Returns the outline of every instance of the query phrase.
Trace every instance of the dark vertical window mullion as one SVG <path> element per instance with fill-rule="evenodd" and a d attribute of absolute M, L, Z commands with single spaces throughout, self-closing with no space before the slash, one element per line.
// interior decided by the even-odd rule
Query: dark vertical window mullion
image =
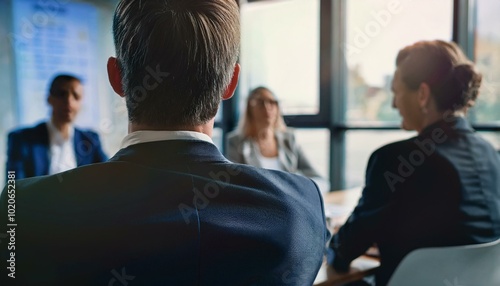
<path fill-rule="evenodd" d="M 472 60 L 474 60 L 474 30 L 476 25 L 475 20 L 476 16 L 475 15 L 476 0 L 454 0 L 454 20 L 453 29 L 454 41 L 459 44 L 467 56 Z"/>
<path fill-rule="evenodd" d="M 475 32 L 477 24 L 477 0 L 454 0 L 453 35 L 453 41 L 457 43 L 463 50 L 468 58 L 474 61 L 475 59 Z M 468 117 L 471 122 L 476 122 L 476 110 L 473 108 L 468 111 Z"/>
<path fill-rule="evenodd" d="M 345 115 L 345 100 L 344 65 L 342 51 L 341 49 L 344 36 L 345 24 L 344 14 L 345 0 L 321 0 L 320 5 L 320 86 L 320 97 L 326 99 L 324 103 L 328 109 L 326 113 L 329 121 L 330 136 L 330 173 L 331 189 L 336 190 L 344 188 L 345 184 L 345 132 L 337 127 L 344 122 Z"/>
<path fill-rule="evenodd" d="M 460 0 L 453 0 L 453 13 L 452 40 L 453 42 L 458 43 L 459 41 L 459 24 L 460 26 L 459 19 L 460 3 L 464 1 Z"/>

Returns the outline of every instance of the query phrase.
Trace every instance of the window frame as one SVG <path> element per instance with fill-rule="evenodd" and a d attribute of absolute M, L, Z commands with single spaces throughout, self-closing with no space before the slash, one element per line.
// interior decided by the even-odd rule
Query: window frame
<path fill-rule="evenodd" d="M 346 0 L 320 0 L 320 31 L 319 100 L 319 113 L 312 115 L 285 115 L 285 120 L 288 126 L 296 128 L 322 128 L 330 130 L 330 147 L 329 170 L 331 190 L 339 190 L 345 188 L 346 184 L 345 179 L 346 133 L 352 131 L 402 130 L 397 123 L 370 122 L 346 122 L 346 111 L 347 87 L 346 83 L 347 67 L 342 55 L 341 44 L 345 42 L 346 34 Z M 453 0 L 452 41 L 456 42 L 464 51 L 469 58 L 474 61 L 474 30 L 476 26 L 476 0 Z M 232 130 L 236 126 L 238 118 L 238 99 L 240 94 L 238 90 L 233 99 L 224 102 L 222 110 L 223 114 L 221 122 L 216 122 L 215 126 L 223 129 L 224 143 L 228 131 Z M 490 123 L 473 123 L 475 131 L 494 132 L 500 132 L 500 124 Z M 260 1 L 274 1 L 272 0 L 239 0 L 240 5 Z M 470 117 L 475 115 L 472 109 Z"/>

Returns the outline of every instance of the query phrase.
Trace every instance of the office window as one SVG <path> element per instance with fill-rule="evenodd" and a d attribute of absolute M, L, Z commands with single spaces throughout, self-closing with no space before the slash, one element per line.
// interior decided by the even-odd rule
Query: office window
<path fill-rule="evenodd" d="M 500 133 L 498 132 L 479 132 L 482 137 L 491 144 L 496 150 L 500 151 Z"/>
<path fill-rule="evenodd" d="M 347 109 L 346 118 L 348 122 L 399 121 L 399 115 L 392 107 L 392 94 L 390 89 L 395 66 L 396 55 L 400 49 L 419 40 L 427 40 L 440 39 L 450 41 L 452 36 L 452 23 L 453 1 L 449 0 L 394 1 L 386 0 L 348 0 L 347 5 L 346 28 L 346 37 L 343 51 L 347 68 Z"/>
<path fill-rule="evenodd" d="M 411 132 L 399 130 L 384 131 L 376 130 L 372 131 L 348 131 L 346 134 L 346 158 L 345 166 L 346 170 L 345 187 L 348 188 L 363 186 L 365 182 L 365 172 L 369 158 L 372 152 L 389 143 L 407 139 L 417 135 L 415 132 Z"/>
<path fill-rule="evenodd" d="M 281 107 L 284 114 L 314 114 L 319 113 L 319 0 L 296 0 L 292 1 L 270 1 L 241 5 L 241 17 L 242 33 L 240 62 L 242 67 L 240 82 L 240 93 L 242 97 L 240 101 L 240 107 L 244 105 L 246 96 L 250 90 L 258 86 L 265 86 L 271 89 L 280 100 Z"/>
<path fill-rule="evenodd" d="M 330 133 L 328 129 L 295 129 L 294 132 L 297 141 L 300 145 L 307 158 L 313 166 L 320 174 L 325 179 L 329 177 L 329 161 L 330 137 Z"/>
<path fill-rule="evenodd" d="M 497 14 L 500 10 L 500 1 L 496 0 L 477 0 L 477 25 L 475 31 L 475 61 L 478 69 L 484 75 L 479 97 L 473 111 L 471 118 L 475 123 L 495 122 L 500 123 L 500 28 L 500 19 Z"/>

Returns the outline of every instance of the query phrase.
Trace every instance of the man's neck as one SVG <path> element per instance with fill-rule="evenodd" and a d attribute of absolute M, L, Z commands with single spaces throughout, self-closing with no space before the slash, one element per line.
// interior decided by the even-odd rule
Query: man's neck
<path fill-rule="evenodd" d="M 69 138 L 70 129 L 72 125 L 72 123 L 70 122 L 59 122 L 53 118 L 52 117 L 51 121 L 53 125 L 61 134 L 63 139 L 66 140 Z"/>
<path fill-rule="evenodd" d="M 185 126 L 163 127 L 158 127 L 150 126 L 146 124 L 140 124 L 129 122 L 128 133 L 131 133 L 137 131 L 190 131 L 202 133 L 212 137 L 214 122 L 214 118 L 205 124 L 193 126 Z"/>

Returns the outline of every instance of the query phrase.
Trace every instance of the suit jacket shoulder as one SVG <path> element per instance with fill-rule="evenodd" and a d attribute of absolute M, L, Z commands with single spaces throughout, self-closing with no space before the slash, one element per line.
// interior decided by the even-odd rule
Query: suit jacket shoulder
<path fill-rule="evenodd" d="M 35 142 L 40 141 L 46 141 L 47 145 L 49 143 L 48 132 L 47 127 L 45 122 L 43 122 L 31 127 L 29 127 L 16 129 L 10 132 L 8 136 L 13 138 L 26 140 L 27 139 L 32 142 L 35 141 Z"/>
<path fill-rule="evenodd" d="M 47 127 L 45 123 L 41 123 L 33 127 L 17 129 L 8 134 L 6 171 L 15 171 L 17 178 L 21 179 L 27 177 L 45 174 L 48 172 L 48 157 L 47 153 L 49 149 L 49 137 Z"/>
<path fill-rule="evenodd" d="M 249 141 L 238 129 L 231 132 L 227 135 L 226 144 L 226 150 L 225 154 L 228 159 L 233 162 L 238 163 L 247 163 L 245 157 L 243 149 L 245 144 L 248 144 Z"/>
<path fill-rule="evenodd" d="M 103 285 L 109 283 L 113 269 L 120 273 L 124 268 L 127 274 L 135 276 L 134 283 L 144 285 L 311 285 L 321 264 L 328 233 L 326 229 L 321 195 L 312 181 L 303 177 L 278 171 L 273 171 L 228 162 L 212 143 L 196 141 L 179 141 L 173 140 L 132 145 L 120 151 L 107 162 L 77 168 L 57 175 L 17 181 L 16 201 L 23 207 L 16 210 L 16 219 L 23 228 L 17 228 L 16 238 L 17 256 L 25 258 L 17 263 L 20 270 L 18 279 L 26 285 L 38 285 L 42 276 L 46 285 L 58 285 L 64 282 L 73 281 L 72 285 Z M 0 219 L 7 219 L 7 198 L 4 192 L 0 201 Z M 7 259 L 6 247 L 0 250 L 0 267 Z"/>
<path fill-rule="evenodd" d="M 75 139 L 74 137 L 75 152 L 77 159 L 78 166 L 81 166 L 93 163 L 98 163 L 106 161 L 108 158 L 102 149 L 102 147 L 99 136 L 95 131 L 88 129 L 81 129 L 75 127 Z"/>

